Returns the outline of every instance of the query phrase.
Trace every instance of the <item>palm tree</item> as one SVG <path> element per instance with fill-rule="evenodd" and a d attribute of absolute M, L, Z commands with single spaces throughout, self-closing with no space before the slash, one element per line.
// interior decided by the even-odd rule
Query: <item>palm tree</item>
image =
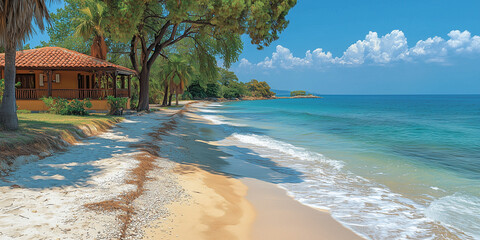
<path fill-rule="evenodd" d="M 49 21 L 49 15 L 45 0 L 0 0 L 0 45 L 5 48 L 5 86 L 2 103 L 0 107 L 0 125 L 7 130 L 14 130 L 18 129 L 18 119 L 16 111 L 15 86 L 15 78 L 16 72 L 15 63 L 17 46 L 22 45 L 27 38 L 34 32 L 32 25 L 33 20 L 42 32 L 44 29 L 44 20 Z"/>
<path fill-rule="evenodd" d="M 188 83 L 188 81 L 191 77 L 195 70 L 195 69 L 189 62 L 186 58 L 182 58 L 179 54 L 175 54 L 169 57 L 169 61 L 166 68 L 167 76 L 167 80 L 165 86 L 165 91 L 164 106 L 165 104 L 165 100 L 168 93 L 170 92 L 169 103 L 168 105 L 171 105 L 171 99 L 174 93 L 176 98 L 176 105 L 178 105 L 178 94 L 183 94 L 184 90 Z"/>
<path fill-rule="evenodd" d="M 103 3 L 91 0 L 86 1 L 86 7 L 80 10 L 83 14 L 83 17 L 74 19 L 79 23 L 76 29 L 76 35 L 80 36 L 87 40 L 93 35 L 94 37 L 93 42 L 91 48 L 91 56 L 105 60 L 106 60 L 107 51 L 108 51 L 104 36 L 104 19 L 105 7 Z"/>

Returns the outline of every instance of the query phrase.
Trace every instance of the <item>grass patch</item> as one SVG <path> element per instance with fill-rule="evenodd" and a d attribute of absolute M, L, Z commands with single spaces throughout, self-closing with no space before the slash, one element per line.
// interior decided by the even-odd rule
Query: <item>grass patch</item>
<path fill-rule="evenodd" d="M 84 137 L 87 135 L 94 134 L 99 131 L 107 129 L 116 122 L 121 121 L 121 117 L 108 116 L 104 114 L 95 114 L 87 116 L 74 116 L 58 115 L 46 113 L 18 113 L 19 125 L 19 130 L 15 131 L 0 131 L 0 150 L 7 156 L 14 156 L 23 155 L 24 150 L 28 150 L 27 145 L 41 142 L 50 141 L 49 145 L 54 144 L 55 139 L 60 138 L 70 143 L 75 142 L 76 136 Z"/>

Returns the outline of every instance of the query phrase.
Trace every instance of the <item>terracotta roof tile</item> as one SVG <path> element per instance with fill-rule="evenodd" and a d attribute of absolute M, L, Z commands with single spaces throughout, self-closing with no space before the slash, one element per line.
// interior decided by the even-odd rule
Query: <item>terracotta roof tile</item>
<path fill-rule="evenodd" d="M 56 69 L 79 69 L 86 68 L 96 70 L 101 70 L 114 69 L 133 74 L 137 74 L 134 70 L 105 61 L 97 58 L 60 47 L 46 47 L 42 48 L 29 50 L 17 51 L 16 60 L 16 68 Z M 0 67 L 5 67 L 5 54 L 0 54 Z"/>

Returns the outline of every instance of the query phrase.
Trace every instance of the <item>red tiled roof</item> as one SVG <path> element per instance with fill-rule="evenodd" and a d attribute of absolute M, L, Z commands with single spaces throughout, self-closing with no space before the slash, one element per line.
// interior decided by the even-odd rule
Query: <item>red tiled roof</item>
<path fill-rule="evenodd" d="M 51 70 L 59 69 L 77 69 L 106 70 L 115 70 L 131 74 L 135 74 L 137 72 L 128 68 L 111 63 L 107 61 L 103 60 L 71 50 L 59 47 L 46 47 L 42 48 L 29 50 L 17 51 L 16 56 L 16 68 L 41 69 L 53 69 Z M 0 67 L 5 67 L 5 54 L 0 54 Z"/>

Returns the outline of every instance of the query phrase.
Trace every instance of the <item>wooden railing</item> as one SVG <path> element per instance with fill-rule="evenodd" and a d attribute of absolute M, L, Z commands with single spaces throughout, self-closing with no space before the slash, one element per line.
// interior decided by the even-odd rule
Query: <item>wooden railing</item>
<path fill-rule="evenodd" d="M 117 97 L 129 97 L 128 94 L 128 89 L 119 89 L 115 90 L 117 91 Z"/>
<path fill-rule="evenodd" d="M 46 89 L 16 89 L 16 99 L 38 99 L 48 95 L 48 90 Z"/>
<path fill-rule="evenodd" d="M 51 89 L 51 97 L 57 97 L 69 99 L 83 99 L 87 98 L 92 99 L 104 99 L 108 96 L 115 96 L 115 89 Z M 49 97 L 48 89 L 16 89 L 16 99 L 23 99 L 21 100 L 30 99 L 38 99 L 42 97 Z M 128 97 L 128 89 L 116 89 L 117 97 Z"/>

